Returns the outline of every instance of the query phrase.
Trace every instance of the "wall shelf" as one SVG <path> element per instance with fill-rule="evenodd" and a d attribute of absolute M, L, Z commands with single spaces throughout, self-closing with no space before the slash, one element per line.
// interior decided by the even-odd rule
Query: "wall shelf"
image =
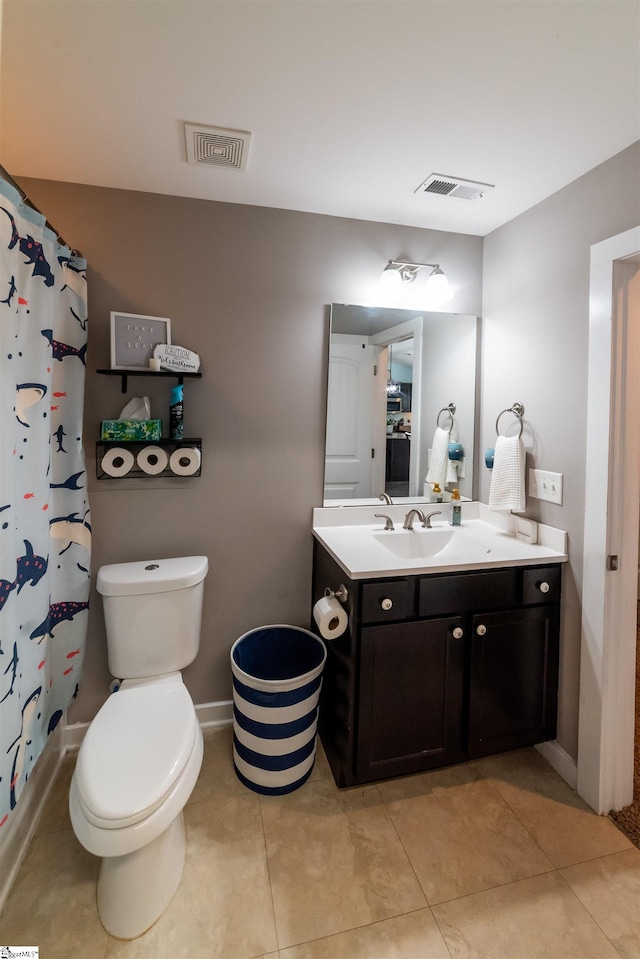
<path fill-rule="evenodd" d="M 127 393 L 127 384 L 129 376 L 141 377 L 170 377 L 177 380 L 182 386 L 184 378 L 201 378 L 202 372 L 179 372 L 163 370 L 159 371 L 154 371 L 142 368 L 138 370 L 96 369 L 97 373 L 103 375 L 117 376 L 121 377 L 122 385 L 122 393 Z"/>
<path fill-rule="evenodd" d="M 100 440 L 96 442 L 96 475 L 98 480 L 176 478 L 195 478 L 201 476 L 201 454 L 202 442 L 201 438 L 187 438 L 181 440 L 165 438 L 154 441 L 130 441 Z M 121 476 L 113 475 L 105 470 L 102 464 L 105 457 L 112 449 L 123 450 L 133 456 L 133 463 Z M 145 448 L 160 448 L 167 458 L 167 462 L 155 473 L 141 467 L 139 458 Z M 155 470 L 162 457 L 152 452 L 148 467 Z M 118 470 L 124 463 L 124 457 L 117 457 L 113 465 Z M 181 458 L 179 452 L 182 448 L 186 454 Z M 196 451 L 195 458 L 191 451 L 187 456 L 187 450 Z"/>

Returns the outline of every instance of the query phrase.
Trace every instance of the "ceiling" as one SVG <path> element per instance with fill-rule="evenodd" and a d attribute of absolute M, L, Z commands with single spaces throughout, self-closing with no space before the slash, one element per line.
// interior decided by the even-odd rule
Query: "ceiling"
<path fill-rule="evenodd" d="M 3 0 L 0 147 L 3 165 L 16 177 L 33 177 L 371 220 L 484 236 L 640 138 L 640 2 L 632 0 L 289 0 Z M 252 138 L 245 172 L 186 163 L 184 121 L 251 132 Z M 413 192 L 432 172 L 496 185 L 481 198 L 473 201 Z"/>

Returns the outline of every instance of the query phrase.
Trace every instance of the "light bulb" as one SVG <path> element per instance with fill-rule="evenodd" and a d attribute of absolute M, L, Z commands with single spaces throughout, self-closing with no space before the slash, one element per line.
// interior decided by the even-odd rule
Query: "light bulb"
<path fill-rule="evenodd" d="M 380 284 L 381 289 L 387 292 L 391 292 L 399 290 L 402 286 L 402 280 L 400 270 L 390 262 L 381 273 Z"/>
<path fill-rule="evenodd" d="M 442 302 L 452 299 L 452 294 L 449 285 L 447 277 L 440 268 L 436 267 L 427 280 L 427 291 L 431 300 L 435 302 Z"/>

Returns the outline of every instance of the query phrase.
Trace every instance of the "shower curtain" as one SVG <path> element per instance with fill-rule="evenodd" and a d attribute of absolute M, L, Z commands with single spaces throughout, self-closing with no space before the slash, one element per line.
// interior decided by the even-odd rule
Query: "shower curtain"
<path fill-rule="evenodd" d="M 88 613 L 91 531 L 82 440 L 82 420 L 87 334 L 86 263 L 59 242 L 41 214 L 26 206 L 13 186 L 0 177 L 0 827 L 4 827 L 47 740 L 77 691 L 83 663 Z"/>

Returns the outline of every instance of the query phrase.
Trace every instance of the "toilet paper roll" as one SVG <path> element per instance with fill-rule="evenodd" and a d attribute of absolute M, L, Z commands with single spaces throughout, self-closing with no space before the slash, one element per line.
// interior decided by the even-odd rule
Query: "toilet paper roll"
<path fill-rule="evenodd" d="M 184 476 L 190 476 L 196 474 L 200 468 L 201 460 L 200 450 L 196 448 L 186 447 L 181 447 L 172 453 L 169 460 L 169 465 L 172 472 L 177 475 Z"/>
<path fill-rule="evenodd" d="M 141 448 L 137 456 L 137 464 L 142 471 L 149 475 L 156 475 L 162 472 L 166 467 L 169 460 L 167 453 L 162 447 L 152 445 Z"/>
<path fill-rule="evenodd" d="M 346 612 L 340 603 L 335 597 L 329 596 L 325 596 L 316 602 L 313 608 L 313 616 L 322 637 L 329 640 L 339 637 L 345 632 L 348 624 L 348 618 Z"/>
<path fill-rule="evenodd" d="M 112 477 L 121 477 L 127 475 L 134 464 L 134 457 L 130 450 L 119 447 L 111 447 L 101 460 L 101 466 L 105 473 Z"/>

